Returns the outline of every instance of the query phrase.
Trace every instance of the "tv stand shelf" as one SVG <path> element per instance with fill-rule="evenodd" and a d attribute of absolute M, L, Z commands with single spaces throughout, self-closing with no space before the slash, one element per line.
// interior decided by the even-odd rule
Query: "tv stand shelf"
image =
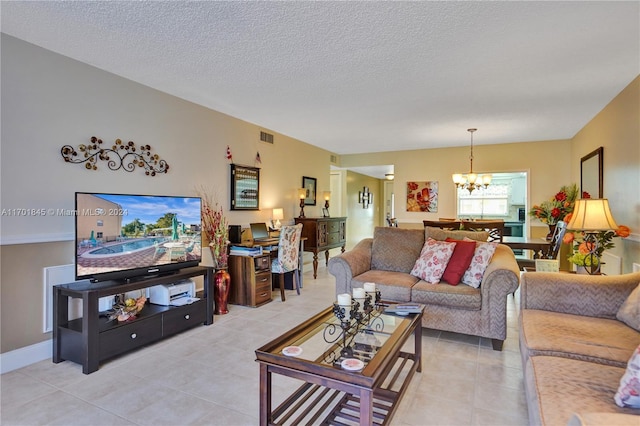
<path fill-rule="evenodd" d="M 200 323 L 207 325 L 213 324 L 213 272 L 211 268 L 197 266 L 180 270 L 173 274 L 126 281 L 120 280 L 99 282 L 81 281 L 54 286 L 53 362 L 57 363 L 67 360 L 82 364 L 84 374 L 89 374 L 97 370 L 101 361 L 161 339 L 195 326 Z M 119 322 L 100 315 L 99 306 L 99 298 L 142 289 L 161 284 L 172 283 L 197 276 L 204 276 L 204 290 L 198 294 L 199 301 L 183 306 L 164 306 L 147 303 L 134 320 Z M 82 299 L 82 318 L 69 320 L 68 303 L 70 298 Z"/>

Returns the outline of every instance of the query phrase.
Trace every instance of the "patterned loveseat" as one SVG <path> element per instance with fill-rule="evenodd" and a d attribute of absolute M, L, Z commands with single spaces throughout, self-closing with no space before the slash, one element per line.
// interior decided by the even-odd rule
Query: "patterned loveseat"
<path fill-rule="evenodd" d="M 329 270 L 336 278 L 336 294 L 352 293 L 353 288 L 362 287 L 366 281 L 375 283 L 384 300 L 401 303 L 411 301 L 426 305 L 423 317 L 423 327 L 490 338 L 494 349 L 501 350 L 507 332 L 506 321 L 506 298 L 517 289 L 519 281 L 518 266 L 513 252 L 508 246 L 498 244 L 482 278 L 479 289 L 459 282 L 452 285 L 446 283 L 430 284 L 410 274 L 428 237 L 442 241 L 448 237 L 460 240 L 466 237 L 485 242 L 488 235 L 484 232 L 460 231 L 449 231 L 428 227 L 423 230 L 388 227 L 377 227 L 374 231 L 374 237 L 362 240 L 351 250 L 330 259 Z"/>
<path fill-rule="evenodd" d="M 523 274 L 521 281 L 520 341 L 530 425 L 640 425 L 640 409 L 618 407 L 614 400 L 629 360 L 640 343 L 640 333 L 617 318 L 633 323 L 629 318 L 640 321 L 639 301 L 629 296 L 640 284 L 640 273 L 612 276 L 594 276 L 559 273 L 532 272 Z"/>

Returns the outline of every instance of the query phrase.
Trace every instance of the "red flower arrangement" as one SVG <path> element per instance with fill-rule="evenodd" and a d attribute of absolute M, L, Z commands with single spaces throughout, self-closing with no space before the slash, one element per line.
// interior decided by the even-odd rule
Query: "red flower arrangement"
<path fill-rule="evenodd" d="M 562 220 L 569 214 L 573 212 L 576 200 L 580 193 L 576 183 L 566 186 L 562 186 L 560 190 L 552 199 L 533 206 L 529 213 L 532 216 L 549 225 L 553 225 Z M 582 192 L 582 198 L 591 198 L 587 192 Z"/>

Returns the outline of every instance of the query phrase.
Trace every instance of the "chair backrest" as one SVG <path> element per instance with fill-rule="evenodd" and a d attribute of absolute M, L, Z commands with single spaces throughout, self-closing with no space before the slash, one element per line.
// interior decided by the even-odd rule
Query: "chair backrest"
<path fill-rule="evenodd" d="M 447 230 L 459 230 L 461 227 L 461 222 L 459 221 L 441 220 L 439 221 L 423 220 L 424 227 L 434 227 Z"/>
<path fill-rule="evenodd" d="M 463 221 L 462 224 L 463 229 L 467 230 L 478 231 L 485 231 L 489 232 L 488 241 L 493 242 L 502 242 L 503 240 L 505 224 L 504 221 L 483 221 Z"/>
<path fill-rule="evenodd" d="M 563 237 L 566 231 L 567 224 L 563 221 L 559 221 L 556 225 L 550 241 L 549 249 L 546 255 L 546 259 L 556 259 L 558 255 L 563 239 Z"/>
<path fill-rule="evenodd" d="M 386 219 L 388 226 L 393 227 L 398 227 L 398 222 L 397 218 L 393 218 L 387 217 Z"/>
<path fill-rule="evenodd" d="M 284 271 L 292 271 L 298 268 L 299 250 L 301 235 L 303 224 L 298 224 L 294 225 L 281 225 L 278 249 L 278 262 Z"/>

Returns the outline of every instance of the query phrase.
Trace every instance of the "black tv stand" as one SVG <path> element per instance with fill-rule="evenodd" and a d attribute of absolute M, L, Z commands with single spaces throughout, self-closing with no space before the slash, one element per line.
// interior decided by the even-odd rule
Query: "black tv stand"
<path fill-rule="evenodd" d="M 165 271 L 154 273 L 137 276 L 125 278 L 124 281 L 126 283 L 134 283 L 139 281 L 144 280 L 154 279 L 160 277 L 173 276 L 177 274 L 181 270 L 171 270 L 169 271 Z"/>
<path fill-rule="evenodd" d="M 98 370 L 100 362 L 113 357 L 201 324 L 208 325 L 213 324 L 214 298 L 213 281 L 214 269 L 198 266 L 174 271 L 170 274 L 164 274 L 132 280 L 118 280 L 95 282 L 87 280 L 54 286 L 53 303 L 54 314 L 53 333 L 53 362 L 58 363 L 67 360 L 82 364 L 84 375 Z M 134 320 L 119 322 L 100 315 L 99 310 L 99 298 L 142 289 L 161 284 L 167 284 L 197 276 L 204 276 L 204 290 L 196 295 L 201 299 L 185 306 L 164 306 L 147 303 L 143 309 Z M 68 303 L 70 298 L 82 299 L 82 318 L 69 320 Z"/>

